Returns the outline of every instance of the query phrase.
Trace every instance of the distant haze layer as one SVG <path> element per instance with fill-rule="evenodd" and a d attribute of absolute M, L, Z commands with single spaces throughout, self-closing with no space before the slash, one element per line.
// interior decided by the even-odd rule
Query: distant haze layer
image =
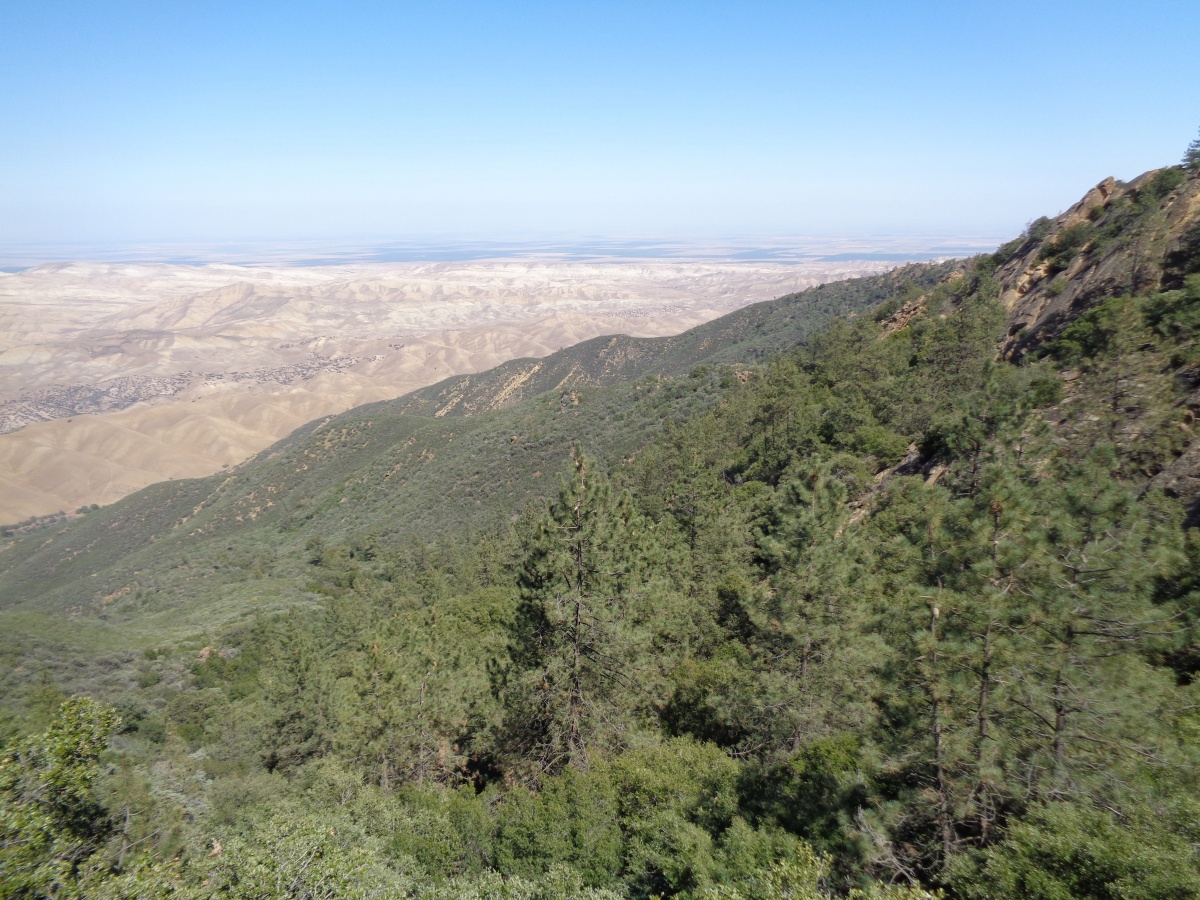
<path fill-rule="evenodd" d="M 311 419 L 399 395 L 453 375 L 480 371 L 516 357 L 541 355 L 599 335 L 617 333 L 648 337 L 676 333 L 740 307 L 825 282 L 888 270 L 895 261 L 842 259 L 783 264 L 659 260 L 583 263 L 523 259 L 441 263 L 262 266 L 81 263 L 48 264 L 0 276 L 0 432 L 0 524 L 114 501 L 157 480 L 205 475 L 242 461 Z"/>

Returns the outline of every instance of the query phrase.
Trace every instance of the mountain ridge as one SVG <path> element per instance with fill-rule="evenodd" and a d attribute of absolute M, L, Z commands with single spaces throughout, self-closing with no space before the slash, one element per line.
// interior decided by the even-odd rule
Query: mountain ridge
<path fill-rule="evenodd" d="M 283 455 L 307 452 L 300 445 L 340 426 L 367 431 L 360 423 L 383 416 L 404 418 L 403 434 L 422 433 L 440 447 L 453 440 L 453 422 L 509 409 L 540 399 L 541 409 L 578 414 L 578 392 L 609 389 L 634 378 L 679 378 L 699 366 L 755 366 L 771 355 L 795 347 L 838 315 L 858 315 L 883 303 L 886 316 L 909 318 L 923 310 L 930 293 L 963 277 L 963 261 L 934 264 L 913 264 L 886 274 L 825 285 L 747 307 L 676 336 L 644 339 L 613 336 L 596 338 L 537 359 L 515 359 L 477 375 L 452 377 L 394 400 L 379 401 L 309 423 L 250 460 L 218 476 L 159 485 L 125 500 L 126 509 L 159 504 L 203 506 L 191 494 L 206 497 L 232 476 L 240 478 Z M 1127 271 L 1131 253 L 1139 252 L 1138 272 L 1146 284 L 1176 283 L 1196 257 L 1177 258 L 1200 226 L 1200 180 L 1179 177 L 1177 169 L 1151 171 L 1124 186 L 1108 178 L 1056 219 L 1037 219 L 1026 233 L 983 259 L 990 268 L 1007 316 L 1006 335 L 997 352 L 1011 358 L 1035 354 L 1096 303 L 1127 286 L 1113 272 Z M 1194 441 L 1162 478 L 1189 503 L 1200 497 L 1200 441 Z M 18 561 L 11 547 L 0 551 L 0 578 L 54 555 L 38 552 Z M 117 504 L 76 521 L 77 526 L 91 532 L 102 518 L 125 515 Z M 516 437 L 520 429 L 491 418 L 482 427 L 498 429 L 489 441 Z M 1116 241 L 1093 238 L 1114 222 L 1119 226 Z M 1048 289 L 1061 272 L 1070 286 L 1061 292 Z M 1084 237 L 1070 234 L 1082 221 L 1093 227 Z M 555 452 L 565 453 L 571 442 L 563 435 Z M 151 515 L 150 519 L 169 532 L 176 527 Z M 411 465 L 421 465 L 422 452 L 407 455 Z M 192 500 L 167 501 L 174 494 Z M 550 459 L 540 455 L 538 470 Z M 69 550 L 73 561 L 81 551 Z"/>
<path fill-rule="evenodd" d="M 1171 168 L 1031 228 L 997 253 L 774 301 L 661 343 L 607 338 L 315 421 L 222 476 L 155 486 L 64 526 L 23 534 L 0 555 L 0 689 L 18 725 L 93 728 L 95 758 L 119 715 L 96 701 L 72 699 L 50 718 L 62 693 L 94 695 L 120 707 L 121 727 L 92 776 L 90 881 L 108 896 L 268 896 L 255 878 L 292 885 L 353 873 L 380 895 L 437 900 L 525 890 L 523 896 L 701 900 L 784 895 L 860 900 L 1107 899 L 1148 884 L 1147 898 L 1200 893 L 1196 689 L 1200 685 L 1200 532 L 1187 527 L 1200 384 L 1200 252 L 1192 252 L 1194 172 Z M 10 772 L 23 772 L 42 759 L 35 750 L 6 753 L 0 790 L 29 809 Z"/>

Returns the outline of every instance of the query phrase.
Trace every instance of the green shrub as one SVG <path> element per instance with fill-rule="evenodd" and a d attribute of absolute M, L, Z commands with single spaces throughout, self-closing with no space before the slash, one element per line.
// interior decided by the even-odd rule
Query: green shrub
<path fill-rule="evenodd" d="M 1014 825 L 1004 843 L 975 856 L 958 860 L 952 868 L 951 884 L 961 896 L 983 900 L 1017 896 L 1026 900 L 1175 900 L 1200 897 L 1200 880 L 1194 848 L 1184 838 L 1151 821 L 1118 823 L 1108 811 L 1061 803 L 1036 809 L 1028 818 Z"/>
<path fill-rule="evenodd" d="M 1156 200 L 1160 200 L 1185 181 L 1187 177 L 1181 167 L 1169 167 L 1158 173 L 1147 185 L 1144 189 L 1147 194 Z"/>
<path fill-rule="evenodd" d="M 1090 222 L 1081 222 L 1064 229 L 1051 241 L 1044 244 L 1039 254 L 1039 259 L 1048 262 L 1050 274 L 1054 274 L 1067 268 L 1078 253 L 1092 238 L 1095 232 L 1095 226 Z"/>
<path fill-rule="evenodd" d="M 1061 401 L 1063 394 L 1063 384 L 1060 378 L 1052 374 L 1035 376 L 1029 383 L 1028 394 L 1029 400 L 1035 408 L 1040 408 L 1054 405 Z"/>
<path fill-rule="evenodd" d="M 604 774 L 568 769 L 559 776 L 548 781 L 536 795 L 521 788 L 511 792 L 500 807 L 493 852 L 497 867 L 507 874 L 535 876 L 548 872 L 554 865 L 568 865 L 577 870 L 589 885 L 606 885 L 615 882 L 621 868 L 621 837 L 616 787 Z"/>
<path fill-rule="evenodd" d="M 1019 237 L 1002 245 L 993 253 L 991 258 L 995 266 L 1000 266 L 1012 259 L 1017 253 L 1026 244 L 1026 238 Z"/>
<path fill-rule="evenodd" d="M 904 457 L 911 441 L 905 436 L 898 434 L 882 425 L 867 425 L 856 428 L 848 447 L 852 452 L 873 457 L 879 462 L 881 468 L 885 468 L 894 464 Z"/>
<path fill-rule="evenodd" d="M 1062 274 L 1054 278 L 1047 287 L 1047 293 L 1052 297 L 1060 296 L 1065 290 L 1069 282 Z"/>
<path fill-rule="evenodd" d="M 100 758 L 111 734 L 121 725 L 116 711 L 84 696 L 63 702 L 46 733 L 0 749 L 0 896 L 10 899 L 72 896 L 82 863 L 100 848 L 113 824 L 96 795 L 96 785 L 101 773 Z"/>
<path fill-rule="evenodd" d="M 1026 226 L 1025 235 L 1025 239 L 1029 241 L 1041 241 L 1048 235 L 1053 226 L 1052 220 L 1047 217 L 1043 216 L 1032 221 Z"/>

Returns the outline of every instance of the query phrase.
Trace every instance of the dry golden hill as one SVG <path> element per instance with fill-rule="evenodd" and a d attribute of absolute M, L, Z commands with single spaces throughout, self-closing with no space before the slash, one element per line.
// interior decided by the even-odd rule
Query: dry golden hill
<path fill-rule="evenodd" d="M 76 263 L 45 265 L 0 277 L 0 432 L 0 524 L 111 502 L 157 480 L 204 475 L 243 460 L 313 418 L 410 391 L 453 375 L 482 371 L 514 357 L 540 356 L 602 334 L 621 333 L 646 337 L 674 334 L 742 306 L 816 284 L 889 269 L 891 262 L 846 261 L 787 264 L 650 261 L 584 264 L 521 260 L 456 263 L 363 264 L 317 267 Z"/>

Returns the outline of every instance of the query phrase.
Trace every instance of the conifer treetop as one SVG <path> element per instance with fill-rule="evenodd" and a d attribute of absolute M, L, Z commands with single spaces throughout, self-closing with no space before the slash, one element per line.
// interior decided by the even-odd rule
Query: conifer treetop
<path fill-rule="evenodd" d="M 1194 174 L 1200 171 L 1200 135 L 1189 144 L 1181 163 L 1185 169 Z"/>

